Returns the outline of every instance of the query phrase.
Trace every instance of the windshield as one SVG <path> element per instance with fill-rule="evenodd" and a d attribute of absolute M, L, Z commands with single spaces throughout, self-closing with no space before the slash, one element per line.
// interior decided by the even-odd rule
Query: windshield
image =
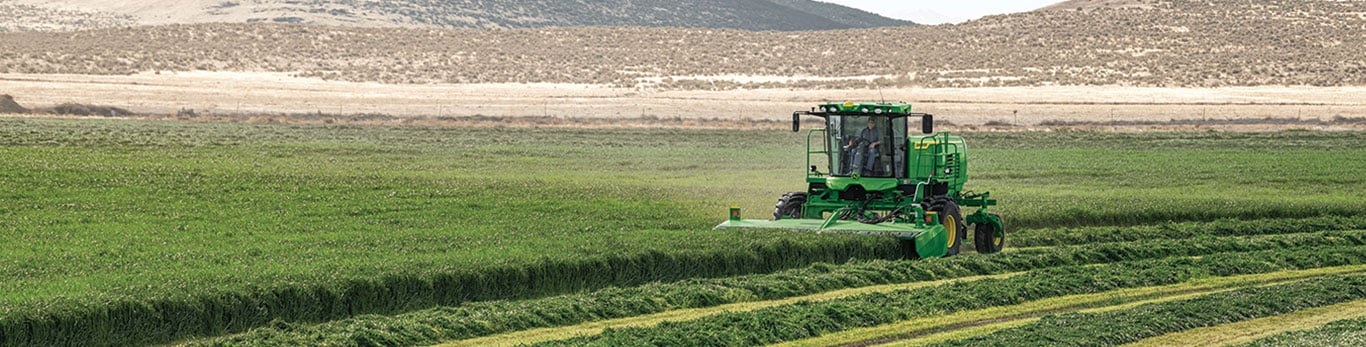
<path fill-rule="evenodd" d="M 830 169 L 834 176 L 852 176 L 856 174 L 862 177 L 897 178 L 906 178 L 906 118 L 902 116 L 828 116 L 827 121 Z"/>

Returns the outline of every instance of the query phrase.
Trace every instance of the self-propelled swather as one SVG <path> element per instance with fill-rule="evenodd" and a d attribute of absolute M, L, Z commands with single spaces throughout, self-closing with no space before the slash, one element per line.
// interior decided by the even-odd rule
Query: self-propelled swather
<path fill-rule="evenodd" d="M 963 138 L 944 132 L 934 133 L 934 115 L 911 112 L 911 105 L 903 103 L 846 102 L 823 104 L 811 110 L 793 113 L 793 132 L 800 132 L 801 116 L 814 116 L 824 119 L 825 128 L 807 130 L 807 191 L 786 193 L 778 200 L 772 220 L 741 220 L 739 207 L 732 207 L 730 219 L 718 225 L 718 229 L 745 228 L 854 233 L 889 236 L 899 240 L 908 257 L 919 258 L 941 257 L 959 253 L 971 225 L 973 245 L 978 253 L 996 253 L 1004 247 L 1004 225 L 1001 217 L 987 210 L 997 202 L 987 193 L 974 193 L 963 189 L 969 178 L 968 149 Z M 921 119 L 921 134 L 910 134 L 910 119 Z M 964 215 L 962 208 L 977 208 L 970 214 Z"/>

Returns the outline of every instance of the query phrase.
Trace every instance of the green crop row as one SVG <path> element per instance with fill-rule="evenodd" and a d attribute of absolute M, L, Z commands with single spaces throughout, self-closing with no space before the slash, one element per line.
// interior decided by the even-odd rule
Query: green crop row
<path fill-rule="evenodd" d="M 1366 247 L 1351 246 L 1326 249 L 1314 247 L 1252 252 L 1214 254 L 1196 258 L 1174 258 L 1114 263 L 1096 266 L 1071 266 L 1032 270 L 1025 274 L 1004 279 L 988 279 L 885 293 L 866 294 L 820 302 L 805 302 L 736 313 L 729 313 L 688 321 L 664 323 L 654 327 L 607 330 L 599 335 L 549 342 L 542 345 L 608 345 L 612 346 L 639 345 L 761 345 L 814 337 L 827 333 L 961 311 L 1016 304 L 1049 297 L 1094 293 L 1118 289 L 1172 284 L 1206 276 L 1225 276 L 1340 265 L 1359 264 L 1366 260 Z"/>
<path fill-rule="evenodd" d="M 612 288 L 595 292 L 524 301 L 485 302 L 425 310 L 393 316 L 368 315 L 315 325 L 279 323 L 232 337 L 202 341 L 206 345 L 295 345 L 309 343 L 348 345 L 419 345 L 543 327 L 562 326 L 597 320 L 635 316 L 685 308 L 706 307 L 737 302 L 778 299 L 849 288 L 995 274 L 1043 268 L 1182 256 L 1292 248 L 1354 246 L 1366 245 L 1366 230 L 1243 237 L 1203 237 L 1186 240 L 1152 240 L 1044 249 L 984 256 L 967 256 L 917 261 L 869 261 L 835 265 L 823 264 L 769 274 L 713 279 L 697 279 L 665 284 L 658 283 L 629 288 Z"/>
<path fill-rule="evenodd" d="M 1284 333 L 1257 340 L 1238 347 L 1349 347 L 1366 346 L 1366 318 L 1339 320 L 1317 328 Z"/>
<path fill-rule="evenodd" d="M 1191 299 L 1143 305 L 1128 309 L 1098 313 L 1073 313 L 1047 317 L 1025 326 L 1002 330 L 976 337 L 944 343 L 938 346 L 1110 346 L 1133 342 L 1163 334 L 1287 313 L 1304 308 L 1324 306 L 1366 297 L 1366 275 L 1332 276 L 1295 283 L 1264 287 L 1256 287 L 1209 295 Z"/>
<path fill-rule="evenodd" d="M 1202 236 L 1236 236 L 1299 233 L 1332 230 L 1349 230 L 1366 229 L 1366 216 L 1340 217 L 1336 215 L 1312 218 L 1239 220 L 1227 219 L 1208 222 L 1191 222 L 1171 223 L 1137 226 L 1108 226 L 1063 228 L 1019 229 L 1008 235 L 1008 242 L 1011 247 L 1056 246 L 1156 239 L 1171 239 L 1190 238 Z"/>

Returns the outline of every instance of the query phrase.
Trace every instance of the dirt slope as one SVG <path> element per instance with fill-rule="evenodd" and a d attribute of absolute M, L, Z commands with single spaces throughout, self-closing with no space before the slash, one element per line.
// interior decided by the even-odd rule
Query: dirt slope
<path fill-rule="evenodd" d="M 11 95 L 0 95 L 0 114 L 17 114 L 28 113 L 29 110 L 16 103 L 14 99 Z"/>

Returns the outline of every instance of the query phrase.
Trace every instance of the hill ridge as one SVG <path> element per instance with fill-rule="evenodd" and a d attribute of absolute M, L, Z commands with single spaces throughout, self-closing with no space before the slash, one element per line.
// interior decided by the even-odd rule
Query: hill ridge
<path fill-rule="evenodd" d="M 1287 85 L 1366 86 L 1366 1 L 1212 0 L 1206 1 L 1146 1 L 1152 8 L 1099 8 L 1088 10 L 1049 10 L 987 17 L 957 25 L 794 32 L 759 32 L 723 29 L 587 27 L 502 30 L 383 28 L 245 24 L 171 25 L 60 33 L 17 33 L 0 36 L 0 73 L 121 74 L 162 71 L 227 71 L 287 73 L 297 76 L 358 82 L 411 83 L 570 83 L 670 89 L 938 87 L 1093 85 L 1200 87 Z"/>
<path fill-rule="evenodd" d="M 909 21 L 898 20 L 839 5 L 809 0 L 764 0 L 742 1 L 716 0 L 603 0 L 587 1 L 539 0 L 481 1 L 393 0 L 384 1 L 364 0 L 117 0 L 102 1 L 82 0 L 0 0 L 0 6 L 22 11 L 26 15 L 0 21 L 0 31 L 46 31 L 80 29 L 96 29 L 137 25 L 222 23 L 281 23 L 360 27 L 402 27 L 500 29 L 589 26 L 623 26 L 670 27 L 789 31 L 846 29 L 913 25 Z"/>

